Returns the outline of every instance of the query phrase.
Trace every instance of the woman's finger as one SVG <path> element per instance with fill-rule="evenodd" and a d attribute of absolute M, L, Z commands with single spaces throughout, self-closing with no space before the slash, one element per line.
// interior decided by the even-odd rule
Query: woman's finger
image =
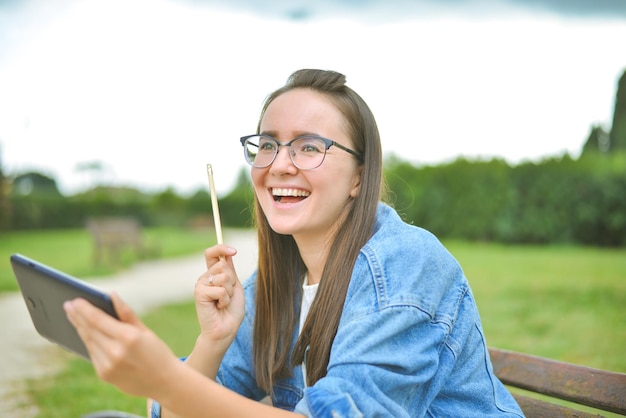
<path fill-rule="evenodd" d="M 111 297 L 115 311 L 117 314 L 120 321 L 134 325 L 145 329 L 146 327 L 137 315 L 132 309 L 129 305 L 124 302 L 117 292 L 112 292 Z"/>
<path fill-rule="evenodd" d="M 234 293 L 234 288 L 230 285 L 220 285 L 216 283 L 210 284 L 205 280 L 199 280 L 196 284 L 195 295 L 196 301 L 201 304 L 212 303 L 219 309 L 227 307 L 230 302 L 230 300 Z"/>
<path fill-rule="evenodd" d="M 113 303 L 119 318 L 119 321 L 83 299 L 77 299 L 66 302 L 64 308 L 68 317 L 85 343 L 95 371 L 100 378 L 117 386 L 125 392 L 139 396 L 149 396 L 160 388 L 153 383 L 161 381 L 168 374 L 166 364 L 174 365 L 181 364 L 169 347 L 144 325 L 128 305 L 116 294 L 112 294 Z"/>
<path fill-rule="evenodd" d="M 232 267 L 232 258 L 237 252 L 235 248 L 229 246 L 224 244 L 221 244 L 210 247 L 205 250 L 205 259 L 207 270 L 210 270 L 213 265 L 220 261 L 227 261 Z"/>
<path fill-rule="evenodd" d="M 64 304 L 64 308 L 68 317 L 74 326 L 78 328 L 87 328 L 94 327 L 101 331 L 105 331 L 116 324 L 117 320 L 103 311 L 82 298 L 78 298 L 73 300 L 69 301 Z"/>
<path fill-rule="evenodd" d="M 219 273 L 206 272 L 197 280 L 197 284 L 206 287 L 222 287 L 225 289 L 229 296 L 232 296 L 234 291 L 234 287 L 237 281 L 236 278 L 233 280 L 234 275 L 225 272 Z"/>
<path fill-rule="evenodd" d="M 116 343 L 117 329 L 121 323 L 103 311 L 83 299 L 76 299 L 65 303 L 64 308 L 70 321 L 74 326 L 78 334 L 85 344 L 90 357 L 94 364 L 108 363 L 107 360 L 112 348 Z"/>

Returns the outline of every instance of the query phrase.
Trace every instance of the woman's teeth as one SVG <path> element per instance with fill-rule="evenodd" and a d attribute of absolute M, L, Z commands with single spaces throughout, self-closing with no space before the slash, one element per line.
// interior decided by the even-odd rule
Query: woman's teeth
<path fill-rule="evenodd" d="M 275 201 L 281 202 L 284 197 L 298 198 L 296 200 L 302 200 L 299 198 L 305 198 L 309 196 L 310 192 L 300 189 L 278 188 L 273 188 L 271 192 L 274 197 Z"/>

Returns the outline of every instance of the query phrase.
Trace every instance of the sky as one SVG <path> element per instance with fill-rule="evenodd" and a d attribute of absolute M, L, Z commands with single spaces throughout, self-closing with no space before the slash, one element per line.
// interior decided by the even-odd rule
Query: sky
<path fill-rule="evenodd" d="M 54 178 L 63 193 L 73 194 L 98 184 L 124 185 L 157 192 L 171 186 L 182 194 L 208 187 L 206 164 L 212 164 L 218 194 L 228 193 L 245 164 L 239 137 L 254 133 L 264 98 L 299 68 L 333 69 L 346 75 L 348 84 L 366 100 L 377 118 L 384 151 L 416 164 L 439 164 L 462 156 L 473 159 L 503 158 L 512 164 L 565 155 L 578 156 L 593 124 L 610 130 L 618 78 L 626 71 L 626 3 L 621 0 L 572 1 L 548 0 L 322 0 L 315 2 L 300 0 L 67 0 L 0 0 L 0 163 L 6 175 L 37 171 Z M 83 169 L 95 164 L 100 170 Z"/>

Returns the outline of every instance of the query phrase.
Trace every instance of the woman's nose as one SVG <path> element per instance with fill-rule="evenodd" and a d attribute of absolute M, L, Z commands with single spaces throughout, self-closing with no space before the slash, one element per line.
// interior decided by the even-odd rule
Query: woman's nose
<path fill-rule="evenodd" d="M 280 172 L 292 172 L 297 169 L 293 163 L 290 156 L 291 151 L 289 147 L 285 146 L 279 146 L 277 154 L 270 168 L 271 171 Z"/>

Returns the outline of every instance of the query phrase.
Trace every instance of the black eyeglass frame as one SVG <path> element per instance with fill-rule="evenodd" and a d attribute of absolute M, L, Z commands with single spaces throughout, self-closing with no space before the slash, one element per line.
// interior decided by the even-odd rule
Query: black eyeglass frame
<path fill-rule="evenodd" d="M 356 157 L 359 161 L 363 162 L 363 156 L 359 153 L 338 143 L 337 142 L 321 136 L 308 134 L 300 135 L 285 143 L 281 143 L 275 138 L 266 134 L 254 134 L 250 135 L 247 135 L 240 138 L 240 142 L 244 148 L 244 155 L 247 163 L 256 168 L 265 168 L 270 166 L 274 162 L 276 157 L 278 154 L 280 146 L 285 146 L 290 148 L 292 143 L 300 139 L 307 138 L 317 139 L 323 141 L 325 145 L 324 151 L 324 155 L 319 165 L 315 167 L 305 169 L 298 167 L 296 163 L 293 160 L 293 154 L 289 153 L 292 163 L 301 170 L 311 170 L 319 167 L 325 159 L 327 150 L 332 146 L 334 146 L 347 152 Z M 268 164 L 260 166 L 256 165 L 247 158 L 247 154 L 245 149 L 247 140 L 253 137 L 263 137 L 273 141 L 277 144 L 277 147 L 274 156 Z"/>

